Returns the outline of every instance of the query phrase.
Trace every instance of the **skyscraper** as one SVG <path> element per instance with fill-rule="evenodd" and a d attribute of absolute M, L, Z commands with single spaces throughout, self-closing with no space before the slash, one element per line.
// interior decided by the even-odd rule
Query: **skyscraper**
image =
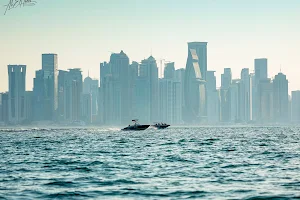
<path fill-rule="evenodd" d="M 130 107 L 129 86 L 130 79 L 129 68 L 129 59 L 127 55 L 122 51 L 119 53 L 115 53 L 111 54 L 110 61 L 111 72 L 113 83 L 113 107 L 114 109 L 112 114 L 115 121 L 115 123 L 124 125 L 131 121 L 131 114 Z"/>
<path fill-rule="evenodd" d="M 257 114 L 256 118 L 258 123 L 270 123 L 272 122 L 274 117 L 273 106 L 273 84 L 271 81 L 271 79 L 264 79 L 259 82 L 257 89 Z"/>
<path fill-rule="evenodd" d="M 9 84 L 8 103 L 8 119 L 9 123 L 14 124 L 19 124 L 23 122 L 26 118 L 25 101 L 25 93 L 26 65 L 8 65 Z"/>
<path fill-rule="evenodd" d="M 239 120 L 241 120 L 243 122 L 249 122 L 250 120 L 250 78 L 249 69 L 247 68 L 243 68 L 241 72 L 240 88 L 239 103 Z"/>
<path fill-rule="evenodd" d="M 254 108 L 257 107 L 258 101 L 256 102 L 254 102 L 257 95 L 256 96 L 257 90 L 257 88 L 255 86 L 255 73 L 250 73 L 250 121 L 255 121 L 255 115 L 254 117 L 255 113 Z"/>
<path fill-rule="evenodd" d="M 110 125 L 114 123 L 113 110 L 114 112 L 113 95 L 113 82 L 112 75 L 110 74 L 105 75 L 107 76 L 102 77 L 101 82 L 100 91 L 100 104 L 99 102 L 100 108 L 100 117 L 102 120 L 101 122 L 106 125 Z"/>
<path fill-rule="evenodd" d="M 162 78 L 164 79 L 159 79 L 159 103 L 160 107 L 159 111 L 160 121 L 163 121 L 170 124 L 174 123 L 173 120 L 173 115 L 174 115 L 173 111 L 174 97 L 173 93 L 174 93 L 173 81 L 172 79 L 168 79 Z"/>
<path fill-rule="evenodd" d="M 171 63 L 167 63 L 165 69 L 164 74 L 164 78 L 160 79 L 159 82 L 159 99 L 160 99 L 159 103 L 160 107 L 159 112 L 160 120 L 171 124 L 178 124 L 182 123 L 182 90 L 182 82 L 178 80 L 176 80 L 175 75 L 175 71 L 174 62 L 169 62 Z"/>
<path fill-rule="evenodd" d="M 30 123 L 32 122 L 33 118 L 33 108 L 34 104 L 33 97 L 33 92 L 31 91 L 25 91 L 25 123 L 29 124 Z"/>
<path fill-rule="evenodd" d="M 65 98 L 67 98 L 66 94 L 67 90 L 67 86 L 68 74 L 70 72 L 63 70 L 59 70 L 58 81 L 58 119 L 60 122 L 65 121 L 66 121 L 66 106 Z"/>
<path fill-rule="evenodd" d="M 224 72 L 225 73 L 221 74 L 221 88 L 225 89 L 229 89 L 230 86 L 232 82 L 232 77 L 231 68 L 224 68 Z"/>
<path fill-rule="evenodd" d="M 104 83 L 104 80 L 106 76 L 111 74 L 111 68 L 109 63 L 106 62 L 100 63 L 100 88 L 103 81 Z"/>
<path fill-rule="evenodd" d="M 133 86 L 131 81 L 131 69 L 129 65 L 129 59 L 127 55 L 122 51 L 119 53 L 115 53 L 111 54 L 109 63 L 104 62 L 100 64 L 100 92 L 99 107 L 102 108 L 100 117 L 103 123 L 108 124 L 114 124 L 123 125 L 128 123 L 132 118 L 132 112 L 131 108 L 132 102 L 132 96 L 130 95 L 132 92 L 132 88 L 129 86 Z"/>
<path fill-rule="evenodd" d="M 268 78 L 268 68 L 267 70 L 268 63 L 267 58 L 259 58 L 254 60 L 255 70 L 256 81 L 263 80 Z"/>
<path fill-rule="evenodd" d="M 105 62 L 101 63 L 100 64 L 100 82 L 99 95 L 98 104 L 100 112 L 99 113 L 98 117 L 101 124 L 107 124 L 105 125 L 111 124 L 113 123 L 113 119 L 112 115 L 113 109 L 113 81 L 111 73 L 111 68 L 109 63 Z"/>
<path fill-rule="evenodd" d="M 33 110 L 33 120 L 36 121 L 40 121 L 49 120 L 49 114 L 51 111 L 52 110 L 50 106 L 49 107 L 49 102 L 47 97 L 48 95 L 48 84 L 46 84 L 48 79 L 45 79 L 44 76 L 44 70 L 39 70 L 35 72 L 35 77 L 33 81 L 33 99 L 34 103 Z"/>
<path fill-rule="evenodd" d="M 74 68 L 76 69 L 69 69 L 68 76 L 67 74 L 66 89 L 65 97 L 64 99 L 66 103 L 66 115 L 69 122 L 79 121 L 81 118 L 81 106 L 82 88 L 83 90 L 82 81 L 82 74 L 80 69 L 78 68 Z"/>
<path fill-rule="evenodd" d="M 207 111 L 206 102 L 206 94 L 205 85 L 207 66 L 207 42 L 192 42 L 188 44 L 188 55 L 186 67 L 184 88 L 185 97 L 184 118 L 187 123 L 198 123 L 202 122 L 206 120 Z"/>
<path fill-rule="evenodd" d="M 44 72 L 44 79 L 48 79 L 47 84 L 48 84 L 47 89 L 48 87 L 49 92 L 45 98 L 49 100 L 51 111 L 52 112 L 48 114 L 50 119 L 55 120 L 57 116 L 58 100 L 58 61 L 57 54 L 42 54 L 42 69 Z"/>
<path fill-rule="evenodd" d="M 3 123 L 2 109 L 3 108 L 2 101 L 2 93 L 0 93 L 0 124 Z"/>
<path fill-rule="evenodd" d="M 210 123 L 215 123 L 219 122 L 220 114 L 219 108 L 220 104 L 219 99 L 219 94 L 216 88 L 216 82 L 215 71 L 207 71 L 206 77 L 206 81 L 207 99 L 207 122 Z"/>
<path fill-rule="evenodd" d="M 240 80 L 238 79 L 233 79 L 229 89 L 230 97 L 230 121 L 234 123 L 239 121 L 239 112 L 240 104 L 239 100 L 240 92 Z"/>
<path fill-rule="evenodd" d="M 9 113 L 8 108 L 9 110 L 8 102 L 8 98 L 9 96 L 7 91 L 6 93 L 2 93 L 1 95 L 2 109 L 2 113 L 0 113 L 1 116 L 2 114 L 2 122 L 5 124 L 9 123 L 8 122 L 8 111 Z"/>
<path fill-rule="evenodd" d="M 172 120 L 174 124 L 181 124 L 183 123 L 182 118 L 182 82 L 176 81 L 177 80 L 173 81 L 173 94 L 172 92 L 173 100 L 173 108 L 172 106 L 173 112 L 173 116 Z"/>
<path fill-rule="evenodd" d="M 137 116 L 136 101 L 135 94 L 137 85 L 137 81 L 139 76 L 139 63 L 134 61 L 133 61 L 131 65 L 129 67 L 130 73 L 129 88 L 130 108 L 132 117 L 133 116 Z"/>
<path fill-rule="evenodd" d="M 253 78 L 254 78 L 252 84 L 253 89 L 252 90 L 252 120 L 256 121 L 258 120 L 258 116 L 260 116 L 260 113 L 258 113 L 259 107 L 259 98 L 258 93 L 259 83 L 264 80 L 264 84 L 266 79 L 267 81 L 268 75 L 268 62 L 266 58 L 259 58 L 254 60 L 254 64 L 255 74 Z"/>
<path fill-rule="evenodd" d="M 201 75 L 201 78 L 204 80 L 206 80 L 207 64 L 207 42 L 189 42 L 188 45 L 189 49 L 193 49 L 196 50 L 196 54 L 198 58 L 198 63 Z"/>
<path fill-rule="evenodd" d="M 297 91 L 292 91 L 291 113 L 291 119 L 293 123 L 300 123 L 300 92 L 299 90 Z"/>
<path fill-rule="evenodd" d="M 92 118 L 92 94 L 90 93 L 86 93 L 82 95 L 82 100 L 81 105 L 82 109 L 81 110 L 82 120 L 88 124 L 94 123 L 93 122 Z"/>
<path fill-rule="evenodd" d="M 68 123 L 66 124 L 70 123 L 77 122 L 82 119 L 82 112 L 81 108 L 82 102 L 82 89 L 83 91 L 82 75 L 81 70 L 77 68 L 73 69 L 70 69 L 67 71 L 60 70 L 58 79 L 59 81 L 59 101 L 58 116 L 59 122 Z"/>
<path fill-rule="evenodd" d="M 173 79 L 175 75 L 175 65 L 174 67 L 175 63 L 174 62 L 170 62 L 165 64 L 164 73 L 164 78 L 169 79 Z"/>
<path fill-rule="evenodd" d="M 232 76 L 231 69 L 229 68 L 224 68 L 224 72 L 225 73 L 221 74 L 221 79 L 220 98 L 220 106 L 221 110 L 220 111 L 221 121 L 223 122 L 227 122 L 231 121 L 231 100 L 230 87 L 232 83 Z"/>
<path fill-rule="evenodd" d="M 175 80 L 179 82 L 180 82 L 181 88 L 180 86 L 181 90 L 180 88 L 181 98 L 181 105 L 182 103 L 181 108 L 182 112 L 181 116 L 181 120 L 182 120 L 183 114 L 183 109 L 185 104 L 184 101 L 185 97 L 184 99 L 184 92 L 185 84 L 184 86 L 185 79 L 184 81 L 185 77 L 185 69 L 183 68 L 179 68 L 181 69 L 177 69 L 175 72 Z"/>
<path fill-rule="evenodd" d="M 88 77 L 85 78 L 83 84 L 83 94 L 91 94 L 91 106 L 92 116 L 92 121 L 94 121 L 94 120 L 98 114 L 98 93 L 99 81 L 95 79 L 93 79 L 88 76 Z M 86 97 L 88 98 L 87 95 Z"/>
<path fill-rule="evenodd" d="M 149 80 L 145 77 L 143 77 L 139 76 L 136 81 L 136 85 L 134 94 L 135 110 L 133 117 L 139 119 L 141 122 L 146 123 L 152 123 L 151 116 L 151 106 L 150 87 Z"/>
<path fill-rule="evenodd" d="M 288 108 L 289 104 L 288 87 L 288 80 L 286 79 L 286 75 L 280 72 L 275 77 L 273 81 L 273 93 L 274 117 L 274 121 L 277 122 L 281 123 L 284 122 L 288 122 L 289 117 Z"/>
<path fill-rule="evenodd" d="M 158 70 L 156 61 L 154 57 L 152 56 L 151 56 L 147 59 L 145 59 L 141 61 L 140 68 L 139 77 L 137 81 L 136 93 L 135 98 L 136 96 L 137 108 L 137 118 L 141 119 L 145 119 L 145 123 L 150 123 L 154 121 L 158 121 L 159 119 L 159 97 L 158 74 Z"/>

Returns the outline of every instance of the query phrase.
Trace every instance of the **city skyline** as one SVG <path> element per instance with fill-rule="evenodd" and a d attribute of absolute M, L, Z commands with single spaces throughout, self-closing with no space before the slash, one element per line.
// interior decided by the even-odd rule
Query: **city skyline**
<path fill-rule="evenodd" d="M 40 0 L 34 6 L 11 9 L 4 15 L 0 17 L 0 26 L 3 31 L 0 49 L 2 53 L 0 61 L 0 73 L 7 74 L 6 66 L 10 64 L 23 64 L 27 66 L 27 75 L 26 90 L 32 90 L 34 73 L 41 65 L 41 59 L 40 54 L 50 52 L 57 53 L 60 57 L 58 67 L 63 70 L 70 68 L 81 68 L 85 78 L 90 70 L 91 78 L 98 78 L 100 61 L 109 60 L 110 52 L 119 52 L 124 49 L 131 61 L 139 61 L 152 55 L 157 59 L 163 59 L 175 62 L 175 68 L 185 68 L 187 55 L 186 48 L 186 42 L 199 41 L 208 41 L 208 70 L 216 71 L 217 87 L 221 86 L 220 75 L 224 68 L 231 68 L 233 78 L 238 78 L 242 68 L 249 68 L 250 74 L 254 69 L 253 59 L 258 58 L 268 58 L 269 77 L 274 77 L 280 69 L 289 79 L 289 92 L 299 89 L 300 83 L 297 78 L 300 64 L 297 55 L 299 51 L 300 41 L 298 37 L 300 29 L 297 25 L 299 20 L 300 6 L 299 1 L 292 0 L 287 3 L 283 1 L 253 1 L 249 2 L 227 1 L 191 1 L 187 4 L 167 0 L 163 2 L 156 1 L 145 3 L 130 0 L 123 4 L 119 1 L 102 2 L 91 0 L 88 5 L 82 2 L 72 3 L 68 0 L 63 2 Z M 8 79 L 5 75 L 0 82 L 0 92 L 8 91 Z M 50 15 L 55 10 L 56 16 Z M 0 10 L 4 12 L 4 5 Z"/>
<path fill-rule="evenodd" d="M 270 70 L 270 68 L 269 63 L 270 63 L 269 59 L 264 57 L 264 58 L 260 57 L 262 58 L 255 58 L 252 60 L 253 66 L 252 68 L 246 68 L 248 67 L 235 69 L 236 70 L 240 70 L 235 77 L 233 74 L 231 78 L 232 80 L 237 79 L 241 79 L 240 74 L 242 69 L 249 69 L 250 74 L 255 72 L 255 61 L 258 60 L 264 60 L 266 59 L 268 63 L 267 64 L 268 69 L 267 74 L 268 78 L 274 79 L 278 72 L 283 73 L 288 77 L 287 73 L 283 70 L 281 64 L 278 71 Z M 99 82 L 100 75 L 99 77 L 100 72 L 99 63 L 106 62 L 102 60 L 98 63 L 97 69 L 98 67 L 97 74 L 91 71 L 93 70 L 77 67 L 59 68 L 59 63 L 58 66 L 58 70 L 80 69 L 83 73 L 83 78 L 91 78 L 94 80 L 98 80 Z M 175 62 L 171 60 L 167 62 L 167 59 L 156 59 L 157 63 L 159 78 L 163 78 L 165 74 L 161 74 L 165 69 L 167 64 L 172 63 L 176 70 L 181 69 L 186 69 L 186 66 L 180 67 L 180 68 L 175 66 L 177 66 Z M 207 71 L 212 71 L 216 73 L 216 88 L 218 89 L 222 88 L 222 73 L 224 69 L 230 69 L 232 74 L 233 68 L 229 67 L 221 68 L 223 69 L 221 71 L 217 71 L 213 69 L 211 69 L 207 67 Z M 27 91 L 31 91 L 33 90 L 34 82 L 34 77 L 30 80 L 29 81 L 27 77 L 26 82 L 26 89 Z M 25 63 L 17 63 L 11 64 L 11 63 L 4 66 L 6 67 L 10 65 L 14 65 L 16 66 L 21 65 L 25 65 L 27 71 L 26 76 L 29 77 L 28 74 L 28 65 Z M 46 52 L 48 53 L 41 53 L 40 55 L 41 59 L 41 63 L 40 67 L 42 68 L 43 65 L 42 60 L 43 55 L 59 55 L 56 53 L 52 53 Z M 298 88 L 298 83 L 293 90 L 290 86 L 290 80 L 289 82 L 289 95 L 291 95 L 292 91 L 295 91 L 300 90 L 300 84 Z M 133 64 L 140 61 L 147 59 L 147 57 L 145 57 L 141 60 L 130 60 L 130 56 L 129 58 L 129 64 Z M 7 92 L 9 88 L 8 89 L 9 85 L 7 82 L 7 88 L 1 91 L 0 89 L 0 92 Z M 156 57 L 149 53 L 148 57 L 152 57 L 156 58 Z M 34 70 L 34 74 L 40 69 L 38 68 Z M 5 68 L 5 73 L 7 74 L 7 68 Z M 270 71 L 271 71 L 275 74 L 270 74 L 269 70 Z M 1 84 L 0 88 L 3 88 L 3 84 Z M 116 54 L 118 53 L 111 52 L 111 54 Z M 190 43 L 198 43 L 196 42 L 187 42 Z M 28 84 L 31 80 L 32 83 L 28 85 Z M 207 42 L 199 42 L 202 43 L 209 43 Z M 207 57 L 209 57 L 209 51 L 208 53 Z M 8 76 L 6 75 L 6 80 Z M 5 75 L 3 78 L 5 79 Z M 98 84 L 100 85 L 100 81 Z M 123 50 L 119 50 L 122 51 L 123 53 Z M 61 59 L 60 57 L 59 60 Z"/>
<path fill-rule="evenodd" d="M 158 63 L 162 60 L 157 60 L 152 56 L 139 62 L 130 63 L 128 55 L 122 50 L 118 53 L 112 53 L 108 62 L 102 62 L 99 66 L 100 71 L 99 80 L 88 77 L 84 78 L 80 68 L 71 68 L 66 71 L 58 68 L 59 54 L 42 54 L 42 68 L 36 71 L 33 90 L 29 91 L 25 89 L 26 83 L 26 65 L 8 65 L 9 85 L 9 92 L 1 93 L 0 106 L 1 116 L 0 121 L 5 124 L 24 124 L 53 123 L 63 125 L 89 125 L 93 124 L 104 125 L 123 125 L 132 119 L 140 119 L 148 123 L 155 121 L 164 121 L 174 124 L 224 124 L 242 123 L 242 124 L 298 123 L 298 114 L 291 110 L 298 99 L 294 90 L 290 98 L 288 93 L 289 83 L 286 75 L 280 71 L 274 78 L 268 76 L 268 58 L 254 59 L 254 73 L 250 73 L 248 68 L 242 68 L 238 79 L 232 77 L 232 68 L 225 68 L 221 78 L 221 87 L 217 89 L 215 71 L 207 71 L 207 42 L 188 42 L 188 54 L 185 68 L 175 70 L 174 62 L 166 61 L 163 76 L 159 78 L 159 70 Z"/>

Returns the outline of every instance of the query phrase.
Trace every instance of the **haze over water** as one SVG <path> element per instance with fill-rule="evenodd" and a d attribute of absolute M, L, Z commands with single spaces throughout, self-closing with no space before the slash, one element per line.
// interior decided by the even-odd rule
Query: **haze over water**
<path fill-rule="evenodd" d="M 300 127 L 200 127 L 186 128 L 172 127 L 165 130 L 148 129 L 140 132 L 126 132 L 116 129 L 93 128 L 35 129 L 0 129 L 0 199 L 35 199 L 39 198 L 46 199 L 54 198 L 65 199 L 116 199 L 120 198 L 133 199 L 183 199 L 192 198 L 215 199 L 288 199 L 300 197 Z"/>
<path fill-rule="evenodd" d="M 85 77 L 89 71 L 93 78 L 99 78 L 99 63 L 109 59 L 111 52 L 119 52 L 123 50 L 127 53 L 131 61 L 139 61 L 152 55 L 157 59 L 163 58 L 170 61 L 175 61 L 175 68 L 184 68 L 186 64 L 187 52 L 186 43 L 193 41 L 208 41 L 208 69 L 216 71 L 218 86 L 222 85 L 220 77 L 224 67 L 232 68 L 233 78 L 239 78 L 241 68 L 255 69 L 253 59 L 264 57 L 269 58 L 269 76 L 273 78 L 282 67 L 282 72 L 287 75 L 290 82 L 290 90 L 297 90 L 300 83 L 298 76 L 300 72 L 300 63 L 298 58 L 300 42 L 299 36 L 300 32 L 300 0 L 263 0 L 240 1 L 234 0 L 192 0 L 186 1 L 162 0 L 153 0 L 148 2 L 133 0 L 112 0 L 108 1 L 91 0 L 85 1 L 63 0 L 36 0 L 36 5 L 16 8 L 11 10 L 4 16 L 5 6 L 10 0 L 2 0 L 0 4 L 0 27 L 2 31 L 0 39 L 0 50 L 2 54 L 0 61 L 0 74 L 7 74 L 7 64 L 24 64 L 28 65 L 26 84 L 27 90 L 32 90 L 35 71 L 41 68 L 41 53 L 57 53 L 59 57 L 59 69 L 66 69 L 78 67 L 82 68 Z M 0 80 L 0 92 L 8 90 L 8 76 L 3 76 Z"/>

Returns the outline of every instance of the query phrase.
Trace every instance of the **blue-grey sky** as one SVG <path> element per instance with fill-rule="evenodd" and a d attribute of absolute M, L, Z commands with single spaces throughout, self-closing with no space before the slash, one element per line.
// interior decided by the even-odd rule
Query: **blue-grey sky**
<path fill-rule="evenodd" d="M 298 77 L 300 73 L 300 0 L 150 0 L 57 0 L 38 0 L 35 6 L 16 8 L 9 11 L 4 16 L 5 6 L 9 0 L 0 0 L 0 28 L 1 32 L 0 43 L 0 71 L 1 75 L 0 84 L 0 91 L 7 91 L 7 64 L 27 64 L 27 89 L 31 90 L 35 70 L 41 69 L 41 53 L 58 53 L 59 69 L 82 68 L 84 78 L 90 70 L 91 77 L 99 78 L 99 63 L 108 60 L 111 52 L 118 52 L 123 49 L 132 61 L 138 61 L 152 54 L 156 59 L 163 58 L 170 61 L 174 61 L 176 68 L 185 67 L 187 52 L 187 41 L 208 41 L 208 69 L 217 71 L 217 79 L 220 84 L 220 75 L 225 67 L 232 68 L 234 78 L 239 78 L 242 67 L 254 69 L 254 58 L 266 57 L 269 61 L 269 76 L 273 77 L 282 67 L 282 72 L 286 74 L 290 82 L 290 90 L 300 89 L 300 81 Z"/>

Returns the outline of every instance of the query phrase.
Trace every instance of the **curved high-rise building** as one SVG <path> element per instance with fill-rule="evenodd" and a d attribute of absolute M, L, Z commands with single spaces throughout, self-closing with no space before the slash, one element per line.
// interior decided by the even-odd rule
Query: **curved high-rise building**
<path fill-rule="evenodd" d="M 186 67 L 185 78 L 184 95 L 185 99 L 184 114 L 184 120 L 188 123 L 199 123 L 205 121 L 207 115 L 206 100 L 206 91 L 205 84 L 207 68 L 207 42 L 192 42 L 188 44 L 188 55 Z"/>

